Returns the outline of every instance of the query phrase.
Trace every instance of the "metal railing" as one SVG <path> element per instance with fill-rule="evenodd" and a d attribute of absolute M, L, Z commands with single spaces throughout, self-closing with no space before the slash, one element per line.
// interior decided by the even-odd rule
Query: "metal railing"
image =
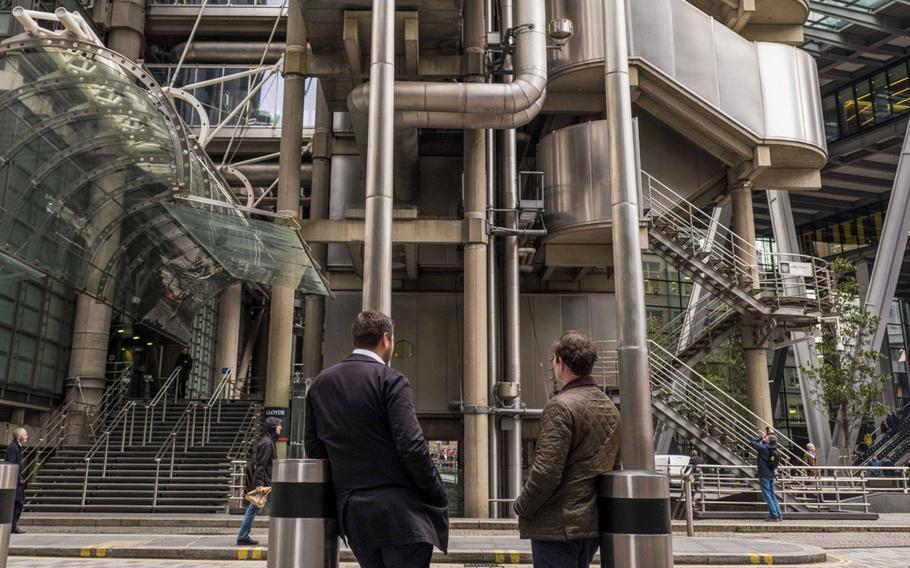
<path fill-rule="evenodd" d="M 868 466 L 871 460 L 873 455 L 877 455 L 879 459 L 890 460 L 896 462 L 902 458 L 910 452 L 910 417 L 901 420 L 895 432 L 890 433 L 886 440 L 880 445 L 873 444 L 873 447 L 868 451 L 868 455 L 862 461 L 861 466 Z"/>
<path fill-rule="evenodd" d="M 162 404 L 161 419 L 162 423 L 166 421 L 167 407 L 170 389 L 173 388 L 173 399 L 176 404 L 179 393 L 179 377 L 182 367 L 176 367 L 156 395 L 149 403 L 145 405 L 145 411 L 143 421 L 143 434 L 142 445 L 150 444 L 154 431 L 155 415 L 159 404 Z"/>
<path fill-rule="evenodd" d="M 251 449 L 255 444 L 260 431 L 262 406 L 255 404 L 250 406 L 232 443 L 228 456 L 231 466 L 228 500 L 226 506 L 226 512 L 230 512 L 232 506 L 239 508 L 244 504 L 244 492 L 245 472 L 248 461 L 247 460 Z"/>
<path fill-rule="evenodd" d="M 901 439 L 910 439 L 910 415 L 908 415 L 908 409 L 910 409 L 910 402 L 894 412 L 900 417 L 897 426 L 892 431 L 884 432 L 883 428 L 885 422 L 875 430 L 874 434 L 875 440 L 873 444 L 860 458 L 860 463 L 855 465 L 867 465 L 873 454 L 880 456 L 887 456 L 901 444 Z"/>
<path fill-rule="evenodd" d="M 677 355 L 690 347 L 698 343 L 701 338 L 730 323 L 737 313 L 734 309 L 721 299 L 705 293 L 694 305 L 690 305 L 687 309 L 671 320 L 660 329 L 654 333 L 651 339 L 670 353 Z"/>
<path fill-rule="evenodd" d="M 23 476 L 26 483 L 30 482 L 41 468 L 65 442 L 70 430 L 72 413 L 85 415 L 91 437 L 95 439 L 95 433 L 101 429 L 107 421 L 115 408 L 120 408 L 128 392 L 132 367 L 131 362 L 118 366 L 113 374 L 114 378 L 110 380 L 100 400 L 94 404 L 87 403 L 82 400 L 71 400 L 56 410 L 33 438 L 34 442 L 27 446 L 22 457 Z"/>
<path fill-rule="evenodd" d="M 810 511 L 843 512 L 848 511 L 870 513 L 869 497 L 874 494 L 889 493 L 910 494 L 910 476 L 906 467 L 838 467 L 782 465 L 776 471 L 775 490 L 783 510 L 798 508 Z M 696 494 L 694 498 L 699 513 L 704 514 L 716 506 L 726 511 L 738 509 L 747 510 L 762 506 L 761 492 L 757 488 L 759 478 L 743 474 L 743 470 L 717 465 L 699 465 L 694 489 Z"/>
<path fill-rule="evenodd" d="M 178 419 L 174 427 L 160 447 L 154 459 L 156 465 L 153 502 L 153 508 L 157 508 L 160 480 L 160 472 L 161 462 L 166 453 L 170 450 L 169 478 L 173 478 L 176 458 L 177 441 L 182 432 L 183 438 L 183 451 L 185 455 L 191 446 L 195 444 L 197 411 L 198 403 L 193 402 L 188 404 L 184 411 Z"/>
<path fill-rule="evenodd" d="M 103 464 L 101 474 L 102 478 L 106 477 L 111 433 L 119 426 L 123 429 L 119 451 L 124 452 L 127 443 L 132 445 L 135 417 L 136 401 L 129 401 L 106 427 L 104 432 L 95 442 L 84 457 L 85 467 L 84 481 L 81 506 L 85 506 L 87 494 L 89 475 L 92 461 L 97 453 L 103 448 Z"/>
<path fill-rule="evenodd" d="M 686 250 L 687 254 L 700 259 L 741 289 L 754 293 L 766 304 L 775 307 L 790 305 L 814 306 L 819 313 L 829 306 L 832 295 L 832 279 L 828 263 L 822 259 L 806 255 L 779 253 L 759 253 L 754 245 L 735 234 L 730 228 L 716 223 L 710 215 L 649 174 L 641 171 L 644 209 L 654 228 Z"/>
<path fill-rule="evenodd" d="M 222 400 L 230 398 L 234 390 L 234 378 L 233 369 L 227 369 L 216 386 L 211 396 L 205 405 L 204 410 L 204 417 L 202 429 L 202 437 L 203 443 L 208 443 L 211 437 L 212 415 L 214 408 L 216 413 L 216 422 L 221 422 L 221 416 Z"/>
<path fill-rule="evenodd" d="M 649 356 L 652 396 L 664 401 L 698 428 L 702 434 L 712 437 L 738 456 L 745 465 L 753 463 L 755 452 L 749 441 L 756 437 L 760 429 L 771 426 L 734 398 L 656 343 L 649 340 Z M 780 433 L 776 433 L 785 462 L 800 464 L 801 460 L 790 448 L 799 448 L 798 444 Z"/>

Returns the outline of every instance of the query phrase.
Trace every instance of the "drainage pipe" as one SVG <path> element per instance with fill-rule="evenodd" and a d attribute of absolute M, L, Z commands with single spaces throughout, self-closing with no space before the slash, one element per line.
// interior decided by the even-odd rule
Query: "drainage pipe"
<path fill-rule="evenodd" d="M 516 128 L 529 122 L 538 115 L 544 103 L 547 80 L 547 48 L 545 3 L 539 0 L 516 0 L 515 19 L 519 22 L 515 34 L 515 71 L 512 83 L 452 83 L 401 81 L 395 83 L 394 106 L 397 111 L 396 122 L 401 125 L 431 128 L 476 129 L 503 129 Z M 364 84 L 354 90 L 349 97 L 348 104 L 352 114 L 367 112 L 372 103 L 371 84 Z"/>
<path fill-rule="evenodd" d="M 395 0 L 374 0 L 372 18 L 371 70 L 370 75 L 371 83 L 376 86 L 369 94 L 367 161 L 366 168 L 366 207 L 363 288 L 363 309 L 379 311 L 391 316 L 392 304 L 392 248 L 394 121 L 395 101 L 394 91 L 395 80 Z"/>

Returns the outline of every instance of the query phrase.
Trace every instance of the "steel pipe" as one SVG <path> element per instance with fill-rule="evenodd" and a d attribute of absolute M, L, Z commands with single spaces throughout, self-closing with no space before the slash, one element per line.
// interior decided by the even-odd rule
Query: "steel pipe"
<path fill-rule="evenodd" d="M 253 64 L 259 64 L 263 54 L 267 54 L 263 63 L 270 64 L 277 62 L 285 52 L 287 45 L 283 42 L 241 42 L 219 41 L 194 41 L 186 52 L 184 62 L 248 63 Z M 175 46 L 170 52 L 173 58 L 179 58 L 186 48 L 186 41 Z"/>
<path fill-rule="evenodd" d="M 515 29 L 515 71 L 512 83 L 452 83 L 400 81 L 395 83 L 394 107 L 397 111 L 395 119 L 399 125 L 440 128 L 471 129 L 501 129 L 516 128 L 528 123 L 539 114 L 544 102 L 548 77 L 547 66 L 546 4 L 539 0 L 517 0 L 514 18 L 520 23 Z M 365 113 L 372 105 L 372 81 L 355 89 L 348 98 L 348 105 L 352 113 Z"/>
<path fill-rule="evenodd" d="M 393 182 L 395 86 L 395 0 L 374 0 L 373 7 L 370 83 L 377 86 L 369 92 L 369 109 L 366 175 L 366 209 L 363 284 L 363 310 L 375 310 L 391 316 L 392 304 L 392 252 Z"/>
<path fill-rule="evenodd" d="M 612 229 L 616 295 L 618 310 L 618 357 L 621 398 L 623 463 L 628 469 L 653 470 L 655 466 L 653 450 L 653 432 L 649 386 L 648 351 L 645 323 L 644 279 L 641 254 L 639 194 L 631 103 L 627 35 L 626 0 L 605 0 L 604 18 L 606 112 L 610 142 L 609 155 L 613 225 Z"/>
<path fill-rule="evenodd" d="M 599 482 L 601 568 L 671 568 L 673 564 L 669 486 L 666 476 L 652 471 L 621 471 L 602 476 Z"/>

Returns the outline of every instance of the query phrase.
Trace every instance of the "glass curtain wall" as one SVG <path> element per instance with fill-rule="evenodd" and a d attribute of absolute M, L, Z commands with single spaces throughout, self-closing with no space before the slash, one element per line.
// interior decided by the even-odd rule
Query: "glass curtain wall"
<path fill-rule="evenodd" d="M 910 84 L 908 84 L 908 61 L 904 60 L 860 79 L 824 96 L 822 102 L 827 141 L 831 143 L 905 114 L 910 108 Z"/>

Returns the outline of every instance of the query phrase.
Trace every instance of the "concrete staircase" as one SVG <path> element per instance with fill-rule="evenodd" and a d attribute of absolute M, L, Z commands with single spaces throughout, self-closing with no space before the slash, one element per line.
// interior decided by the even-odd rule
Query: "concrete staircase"
<path fill-rule="evenodd" d="M 103 445 L 86 466 L 86 456 L 93 445 L 71 445 L 60 448 L 43 466 L 27 489 L 27 510 L 35 512 L 162 513 L 224 513 L 230 489 L 231 451 L 237 449 L 241 442 L 255 434 L 249 430 L 258 427 L 258 420 L 251 419 L 251 413 L 257 410 L 250 401 L 223 401 L 219 420 L 213 415 L 209 442 L 202 443 L 202 421 L 204 401 L 188 401 L 171 402 L 165 411 L 158 409 L 153 430 L 146 444 L 142 444 L 144 410 L 143 401 L 137 401 L 132 440 L 121 424 L 111 430 L 105 471 Z M 190 403 L 200 404 L 195 429 L 195 443 L 184 449 L 185 432 L 181 429 L 174 434 L 176 442 L 173 477 L 170 470 L 171 458 L 170 444 L 172 431 Z M 156 459 L 161 456 L 156 502 Z"/>

